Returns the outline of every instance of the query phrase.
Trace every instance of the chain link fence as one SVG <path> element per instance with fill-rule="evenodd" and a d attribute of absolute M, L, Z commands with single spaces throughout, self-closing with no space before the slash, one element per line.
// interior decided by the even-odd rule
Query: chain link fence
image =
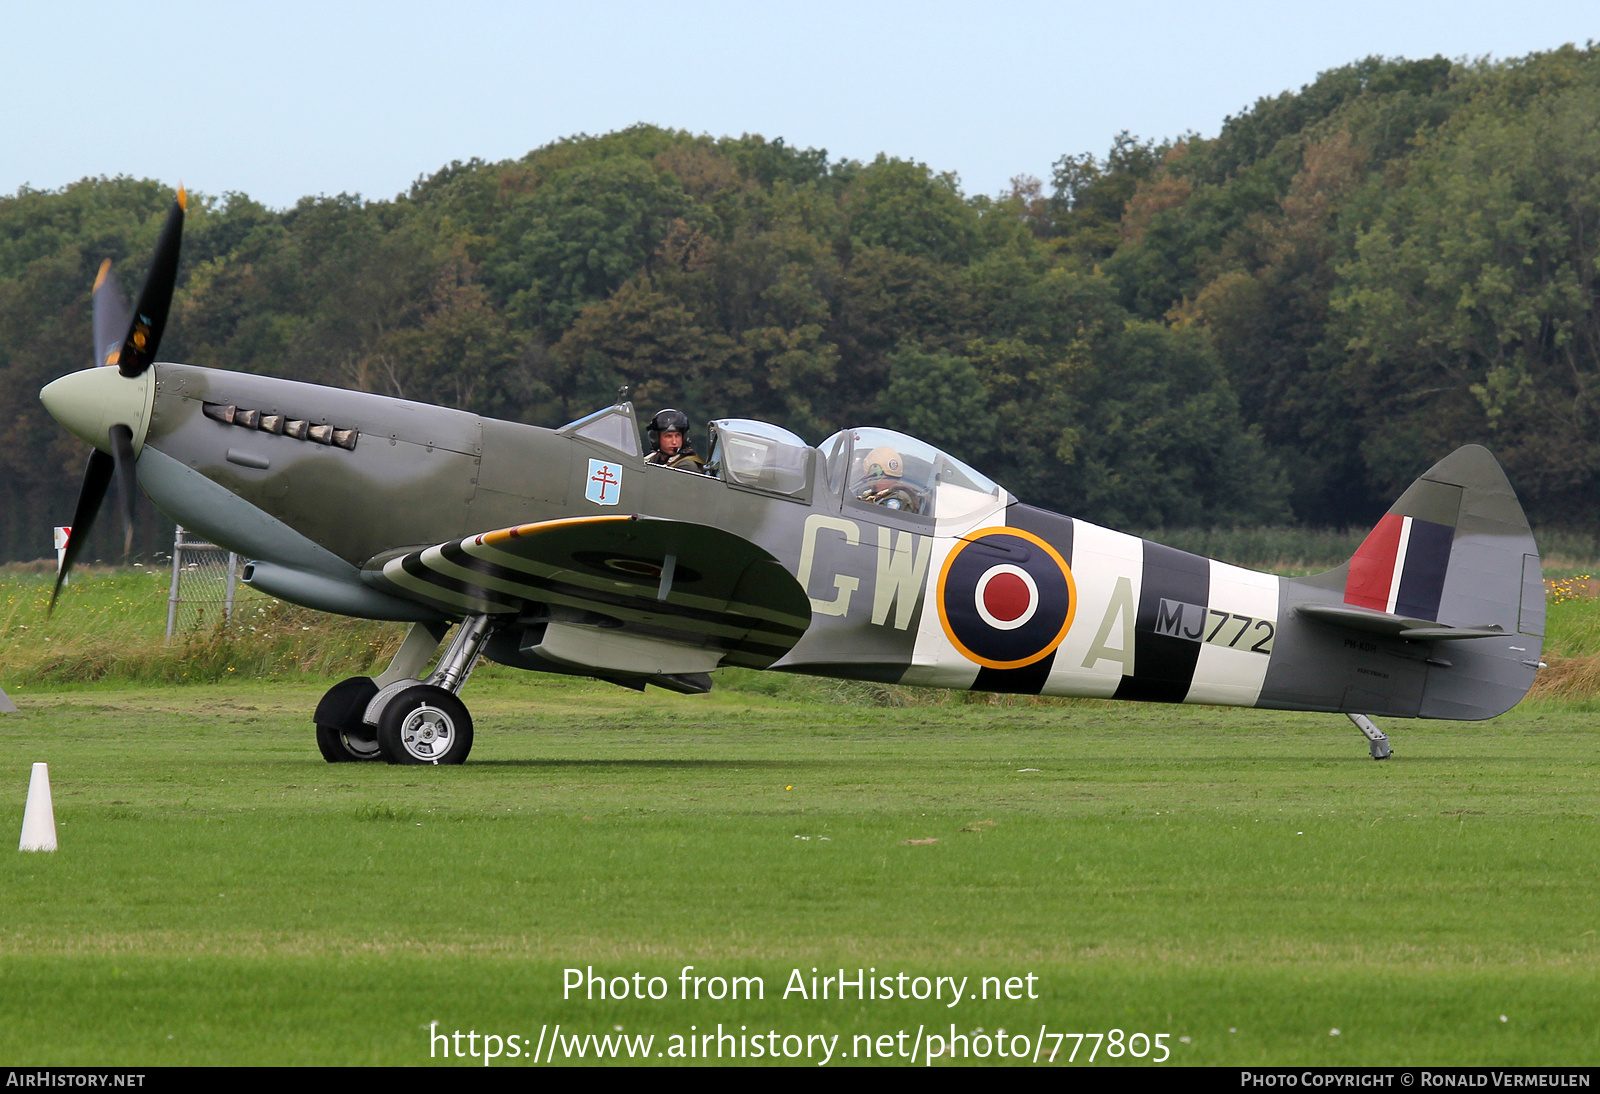
<path fill-rule="evenodd" d="M 239 566 L 236 555 L 189 532 L 179 526 L 174 537 L 166 635 L 168 641 L 197 632 L 205 632 L 227 624 L 232 615 Z"/>

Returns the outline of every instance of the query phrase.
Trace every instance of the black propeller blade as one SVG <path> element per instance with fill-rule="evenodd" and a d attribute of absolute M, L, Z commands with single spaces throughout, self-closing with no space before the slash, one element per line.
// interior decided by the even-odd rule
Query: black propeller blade
<path fill-rule="evenodd" d="M 96 365 L 116 365 L 123 377 L 137 378 L 154 362 L 169 311 L 178 268 L 183 223 L 187 199 L 182 186 L 165 220 L 144 285 L 130 317 L 108 258 L 101 266 L 93 291 L 93 317 Z M 125 533 L 124 554 L 131 552 L 137 482 L 132 427 L 127 423 L 112 424 L 107 437 L 111 455 L 96 448 L 90 455 L 66 547 L 51 596 L 49 613 L 53 613 L 62 585 L 84 547 L 114 475 L 117 479 Z"/>
<path fill-rule="evenodd" d="M 168 315 L 178 268 L 183 221 L 186 208 L 186 191 L 180 186 L 176 200 L 165 221 L 145 283 L 133 311 L 132 320 L 117 358 L 118 369 L 124 377 L 136 377 L 142 374 L 154 360 Z"/>
<path fill-rule="evenodd" d="M 96 279 L 93 294 L 93 328 L 95 341 L 94 366 L 115 365 L 128 334 L 130 323 L 126 302 L 112 268 L 112 261 L 108 258 L 102 264 Z"/>
<path fill-rule="evenodd" d="M 87 540 L 89 532 L 109 486 L 115 465 L 114 458 L 96 449 L 90 455 L 62 562 L 57 574 L 47 615 L 52 614 L 63 583 Z"/>

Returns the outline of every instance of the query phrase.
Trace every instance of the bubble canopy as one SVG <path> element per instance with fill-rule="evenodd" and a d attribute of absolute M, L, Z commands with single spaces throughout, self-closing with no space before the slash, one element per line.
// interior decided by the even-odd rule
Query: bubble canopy
<path fill-rule="evenodd" d="M 829 453 L 829 484 L 837 491 L 842 481 L 845 499 L 856 504 L 879 506 L 911 516 L 949 518 L 976 512 L 1000 500 L 1000 486 L 956 458 L 919 439 L 886 428 L 866 427 L 843 430 L 822 443 L 822 450 Z"/>
<path fill-rule="evenodd" d="M 710 422 L 711 454 L 706 467 L 708 473 L 739 485 L 786 495 L 800 495 L 806 487 L 811 450 L 799 436 L 781 427 L 755 420 L 728 418 Z"/>

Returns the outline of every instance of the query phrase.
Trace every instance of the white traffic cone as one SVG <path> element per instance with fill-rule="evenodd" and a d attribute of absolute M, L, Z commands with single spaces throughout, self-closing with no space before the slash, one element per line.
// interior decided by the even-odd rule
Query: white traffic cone
<path fill-rule="evenodd" d="M 48 770 L 48 764 L 36 761 L 33 766 L 19 846 L 19 851 L 47 851 L 54 852 L 57 848 L 57 840 Z"/>

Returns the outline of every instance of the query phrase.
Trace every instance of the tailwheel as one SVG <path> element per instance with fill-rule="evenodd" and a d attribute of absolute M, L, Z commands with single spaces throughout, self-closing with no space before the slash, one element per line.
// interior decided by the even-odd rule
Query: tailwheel
<path fill-rule="evenodd" d="M 1369 742 L 1369 749 L 1372 759 L 1379 761 L 1389 759 L 1392 753 L 1391 745 L 1388 737 L 1366 715 L 1350 713 L 1346 715 Z"/>
<path fill-rule="evenodd" d="M 321 699 L 313 717 L 319 751 L 327 762 L 334 763 L 377 760 L 381 758 L 375 729 L 363 721 L 366 708 L 379 689 L 370 677 L 357 677 L 345 680 L 335 685 Z"/>
<path fill-rule="evenodd" d="M 457 764 L 464 762 L 472 746 L 473 734 L 472 720 L 464 704 L 445 688 L 427 684 L 419 684 L 398 693 L 384 706 L 377 729 L 377 744 L 384 758 L 393 764 L 426 765 Z"/>

